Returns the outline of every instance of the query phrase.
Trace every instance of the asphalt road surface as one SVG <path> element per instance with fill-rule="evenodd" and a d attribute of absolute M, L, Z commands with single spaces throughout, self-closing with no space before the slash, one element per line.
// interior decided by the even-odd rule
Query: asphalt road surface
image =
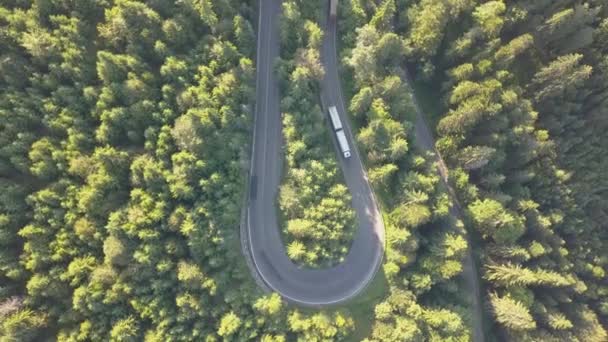
<path fill-rule="evenodd" d="M 325 112 L 330 105 L 335 105 L 341 117 L 353 155 L 348 159 L 344 159 L 334 139 L 335 151 L 347 185 L 352 196 L 352 205 L 358 218 L 358 228 L 348 255 L 343 262 L 332 268 L 317 270 L 300 268 L 291 262 L 287 255 L 278 224 L 276 202 L 282 171 L 283 160 L 279 88 L 273 66 L 279 54 L 279 20 L 281 9 L 281 0 L 260 0 L 257 51 L 257 69 L 256 100 L 249 195 L 245 222 L 247 235 L 244 240 L 255 271 L 266 285 L 290 302 L 308 306 L 323 306 L 343 302 L 359 294 L 372 280 L 381 265 L 384 251 L 384 229 L 382 218 L 355 145 L 344 107 L 338 75 L 338 64 L 336 54 L 336 26 L 334 21 L 328 20 L 325 26 L 325 35 L 322 52 L 322 59 L 326 73 L 322 86 L 321 96 Z"/>

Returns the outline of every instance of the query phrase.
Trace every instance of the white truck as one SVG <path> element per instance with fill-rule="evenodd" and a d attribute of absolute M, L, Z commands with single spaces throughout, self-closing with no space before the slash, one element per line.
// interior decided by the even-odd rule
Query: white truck
<path fill-rule="evenodd" d="M 336 131 L 336 135 L 338 140 L 338 142 L 345 158 L 350 158 L 351 154 L 347 140 L 347 139 L 343 130 L 339 130 L 341 131 Z"/>
<path fill-rule="evenodd" d="M 331 121 L 341 150 L 343 154 L 344 158 L 350 158 L 351 154 L 347 139 L 345 134 L 343 128 L 336 106 L 330 106 L 328 110 Z"/>

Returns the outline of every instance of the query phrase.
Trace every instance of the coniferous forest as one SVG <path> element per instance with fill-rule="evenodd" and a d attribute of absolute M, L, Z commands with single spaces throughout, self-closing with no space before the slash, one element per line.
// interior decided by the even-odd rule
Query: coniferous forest
<path fill-rule="evenodd" d="M 339 72 L 353 135 L 382 213 L 386 234 L 383 264 L 366 290 L 346 303 L 325 307 L 301 307 L 257 286 L 241 244 L 242 211 L 246 199 L 256 96 L 256 47 L 259 3 L 255 0 L 1 0 L 0 5 L 0 341 L 374 341 L 472 341 L 478 328 L 487 341 L 561 341 L 602 342 L 608 340 L 608 3 L 604 0 L 339 0 L 337 19 Z M 342 262 L 359 227 L 351 203 L 353 196 L 345 185 L 319 94 L 325 72 L 321 52 L 330 1 L 283 0 L 280 20 L 280 58 L 273 62 L 280 89 L 284 160 L 283 176 L 276 200 L 282 237 L 289 258 L 302 268 L 325 268 Z M 424 126 L 435 139 L 430 150 L 420 133 Z"/>
<path fill-rule="evenodd" d="M 608 5 L 603 1 L 542 1 L 434 2 L 422 0 L 401 13 L 408 65 L 423 86 L 442 95 L 433 119 L 438 149 L 447 160 L 451 170 L 451 179 L 461 201 L 466 205 L 467 227 L 478 243 L 480 272 L 483 276 L 484 298 L 493 321 L 492 330 L 497 337 L 508 340 L 563 341 L 601 341 L 607 339 L 606 328 L 608 321 L 608 284 L 606 275 L 608 256 L 606 171 L 607 157 L 605 119 L 608 106 Z"/>

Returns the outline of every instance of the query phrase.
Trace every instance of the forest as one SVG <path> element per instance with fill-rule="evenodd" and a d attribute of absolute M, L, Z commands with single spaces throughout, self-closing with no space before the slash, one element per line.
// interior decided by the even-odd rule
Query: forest
<path fill-rule="evenodd" d="M 384 262 L 371 287 L 351 303 L 325 308 L 301 308 L 257 287 L 242 254 L 239 228 L 247 180 L 254 109 L 258 0 L 91 0 L 4 0 L 0 2 L 0 341 L 265 341 L 472 341 L 475 315 L 466 256 L 472 251 L 480 285 L 485 340 L 495 341 L 607 341 L 608 318 L 608 164 L 608 5 L 602 0 L 339 0 L 338 14 L 340 77 L 355 137 L 384 218 L 386 238 Z M 328 2 L 283 0 L 280 22 L 281 54 L 275 69 L 280 81 L 285 167 L 277 203 L 287 256 L 303 267 L 326 267 L 338 263 L 348 253 L 357 224 L 318 94 L 324 71 L 319 54 Z M 421 112 L 436 141 L 434 150 L 423 149 L 417 135 Z M 446 161 L 449 185 L 441 181 L 437 157 Z"/>
<path fill-rule="evenodd" d="M 442 95 L 432 118 L 437 138 L 437 148 L 446 159 L 451 170 L 451 180 L 460 200 L 467 208 L 467 224 L 479 247 L 479 260 L 483 275 L 484 295 L 493 322 L 490 330 L 496 338 L 518 341 L 601 341 L 607 339 L 608 307 L 606 211 L 606 173 L 602 171 L 607 158 L 605 120 L 608 90 L 608 8 L 603 1 L 458 1 L 430 1 L 422 0 L 396 17 L 403 31 L 407 65 L 424 87 Z"/>

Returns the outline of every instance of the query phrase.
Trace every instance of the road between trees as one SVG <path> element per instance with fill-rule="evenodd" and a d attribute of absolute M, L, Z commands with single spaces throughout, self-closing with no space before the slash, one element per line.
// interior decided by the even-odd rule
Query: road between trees
<path fill-rule="evenodd" d="M 324 26 L 325 32 L 321 55 L 326 74 L 321 83 L 321 97 L 324 111 L 333 104 L 337 107 L 346 135 L 353 150 L 351 158 L 344 159 L 336 143 L 335 148 L 346 183 L 352 196 L 352 205 L 356 212 L 359 226 L 349 253 L 344 262 L 332 268 L 317 270 L 298 268 L 287 256 L 278 225 L 276 200 L 281 178 L 283 160 L 279 88 L 273 66 L 279 55 L 279 20 L 281 9 L 281 0 L 260 0 L 257 51 L 256 100 L 249 188 L 244 226 L 243 243 L 257 278 L 269 289 L 278 293 L 288 301 L 307 306 L 321 306 L 341 303 L 356 296 L 371 282 L 381 265 L 384 251 L 385 232 L 382 217 L 362 163 L 346 113 L 338 71 L 339 67 L 337 56 L 337 29 L 335 20 L 328 18 Z M 462 210 L 448 181 L 447 167 L 435 147 L 435 143 L 424 119 L 422 111 L 414 98 L 417 115 L 415 126 L 416 142 L 421 149 L 434 151 L 442 181 L 447 188 L 454 204 L 449 211 L 454 218 L 462 218 Z M 482 322 L 482 309 L 477 272 L 470 248 L 464 260 L 464 279 L 473 299 L 473 341 L 484 341 Z"/>
<path fill-rule="evenodd" d="M 341 92 L 336 51 L 336 21 L 328 20 L 325 26 L 325 34 L 322 50 L 322 59 L 326 73 L 321 85 L 324 110 L 331 105 L 335 105 L 344 124 L 344 128 L 349 144 L 353 149 L 351 158 L 344 159 L 336 143 L 335 150 L 347 186 L 352 196 L 352 205 L 359 223 L 350 251 L 343 262 L 331 268 L 316 270 L 297 267 L 288 257 L 281 237 L 277 213 L 277 196 L 281 178 L 283 160 L 280 105 L 280 98 L 277 79 L 273 69 L 274 63 L 279 55 L 280 38 L 279 34 L 280 0 L 260 0 L 257 52 L 256 100 L 249 186 L 243 243 L 258 279 L 266 286 L 290 302 L 308 306 L 325 306 L 343 302 L 356 296 L 371 282 L 381 265 L 384 251 L 384 227 L 379 209 L 355 144 L 348 122 Z"/>

